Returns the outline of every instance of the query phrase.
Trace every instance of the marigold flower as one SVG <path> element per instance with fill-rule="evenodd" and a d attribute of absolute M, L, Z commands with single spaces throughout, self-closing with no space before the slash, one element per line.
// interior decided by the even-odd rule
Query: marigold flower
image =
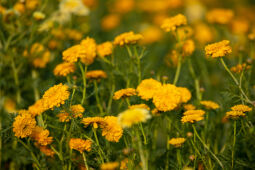
<path fill-rule="evenodd" d="M 56 116 L 58 117 L 60 122 L 69 122 L 71 118 L 69 114 L 70 113 L 67 113 L 63 111 Z"/>
<path fill-rule="evenodd" d="M 52 109 L 55 107 L 60 107 L 60 105 L 65 103 L 65 99 L 66 101 L 69 97 L 70 93 L 68 90 L 68 86 L 61 83 L 57 85 L 55 85 L 47 90 L 44 94 L 42 98 L 43 100 L 43 104 L 45 108 Z"/>
<path fill-rule="evenodd" d="M 124 14 L 129 12 L 133 9 L 135 5 L 135 1 L 133 0 L 117 0 L 119 1 L 115 1 L 114 7 L 113 10 L 119 13 Z"/>
<path fill-rule="evenodd" d="M 83 153 L 85 151 L 90 151 L 91 149 L 92 142 L 89 140 L 85 140 L 78 138 L 71 138 L 69 142 L 69 146 L 71 150 L 72 149 L 79 151 L 81 153 Z"/>
<path fill-rule="evenodd" d="M 241 73 L 243 71 L 247 70 L 251 68 L 251 66 L 246 64 L 247 63 L 242 63 L 244 64 L 239 64 L 235 66 L 231 67 L 231 69 L 230 70 L 235 73 Z"/>
<path fill-rule="evenodd" d="M 109 162 L 107 163 L 101 164 L 100 166 L 100 170 L 114 170 L 118 168 L 119 167 L 119 163 L 117 162 Z"/>
<path fill-rule="evenodd" d="M 39 68 L 45 68 L 46 64 L 50 61 L 50 54 L 51 56 L 50 50 L 49 52 L 48 50 L 44 52 L 41 57 L 38 57 L 34 58 L 32 63 L 34 67 Z"/>
<path fill-rule="evenodd" d="M 92 64 L 93 63 L 96 56 L 96 48 L 97 46 L 95 40 L 93 38 L 87 37 L 86 39 L 82 40 L 80 44 L 84 49 L 84 50 L 80 56 L 81 61 L 85 64 L 88 65 Z"/>
<path fill-rule="evenodd" d="M 127 170 L 128 168 L 128 158 L 126 158 L 122 160 L 120 164 L 120 170 Z"/>
<path fill-rule="evenodd" d="M 104 70 L 91 70 L 93 71 L 88 71 L 86 74 L 86 78 L 91 79 L 96 79 L 94 80 L 105 78 L 107 78 L 107 76 L 106 72 L 102 71 Z"/>
<path fill-rule="evenodd" d="M 150 110 L 150 107 L 148 105 L 144 104 L 135 104 L 137 105 L 132 105 L 127 108 L 131 109 L 140 108 L 148 110 Z"/>
<path fill-rule="evenodd" d="M 101 26 L 103 30 L 108 31 L 112 30 L 118 26 L 119 26 L 121 19 L 121 18 L 119 14 L 111 14 L 104 16 L 101 21 Z"/>
<path fill-rule="evenodd" d="M 15 101 L 11 100 L 13 99 L 7 98 L 9 99 L 5 99 L 4 102 L 4 106 L 3 106 L 5 110 L 9 113 L 16 113 L 17 112 L 16 107 L 16 105 Z"/>
<path fill-rule="evenodd" d="M 138 86 L 136 90 L 137 90 L 138 96 L 140 96 L 142 99 L 147 100 L 151 99 L 160 87 L 162 86 L 160 82 L 151 78 L 150 79 L 146 79 L 142 80 L 140 84 Z"/>
<path fill-rule="evenodd" d="M 81 40 L 83 35 L 82 34 L 80 31 L 73 29 L 65 29 L 64 31 L 69 39 L 78 41 Z"/>
<path fill-rule="evenodd" d="M 219 108 L 219 105 L 216 103 L 212 101 L 201 101 L 200 104 L 201 104 L 207 108 L 208 109 L 214 109 L 214 110 Z"/>
<path fill-rule="evenodd" d="M 201 23 L 195 26 L 195 38 L 199 43 L 204 44 L 212 41 L 213 39 L 213 34 L 211 29 L 208 25 Z"/>
<path fill-rule="evenodd" d="M 189 39 L 190 40 L 186 40 L 183 45 L 182 50 L 182 55 L 185 56 L 189 56 L 193 53 L 195 49 L 195 45 L 194 41 Z"/>
<path fill-rule="evenodd" d="M 158 41 L 163 37 L 162 30 L 159 28 L 155 26 L 150 26 L 146 28 L 140 33 L 143 35 L 144 39 L 141 40 L 141 44 L 150 44 Z"/>
<path fill-rule="evenodd" d="M 120 138 L 121 138 L 123 134 L 123 130 L 120 125 L 118 121 L 117 117 L 113 116 L 106 116 L 106 118 L 105 116 L 102 124 L 100 124 L 100 128 L 102 128 L 102 136 L 106 136 L 104 137 L 109 141 L 114 142 L 118 142 Z"/>
<path fill-rule="evenodd" d="M 181 94 L 177 87 L 175 85 L 169 84 L 165 84 L 160 87 L 154 95 L 153 98 L 153 102 L 156 107 L 159 111 L 165 111 L 163 112 L 170 111 L 176 108 L 181 101 Z"/>
<path fill-rule="evenodd" d="M 26 9 L 33 10 L 39 5 L 40 1 L 38 0 L 27 0 L 25 1 Z"/>
<path fill-rule="evenodd" d="M 168 143 L 175 146 L 176 147 L 181 147 L 182 145 L 186 140 L 185 138 L 173 138 L 169 140 Z"/>
<path fill-rule="evenodd" d="M 189 110 L 195 110 L 196 108 L 194 105 L 190 104 L 186 104 L 185 103 L 184 108 L 186 111 Z"/>
<path fill-rule="evenodd" d="M 41 20 L 43 20 L 45 18 L 45 14 L 41 12 L 37 11 L 33 13 L 33 18 L 38 21 Z"/>
<path fill-rule="evenodd" d="M 230 108 L 234 111 L 247 112 L 253 111 L 251 110 L 253 109 L 247 106 L 248 105 L 238 104 L 240 105 L 236 105 Z"/>
<path fill-rule="evenodd" d="M 104 121 L 105 120 L 101 117 L 86 117 L 88 118 L 83 118 L 81 122 L 82 123 L 83 123 L 85 128 L 89 126 L 91 123 L 93 126 L 93 128 L 98 128 L 98 125 L 103 123 Z"/>
<path fill-rule="evenodd" d="M 136 95 L 136 90 L 132 88 L 125 88 L 127 89 L 122 89 L 115 92 L 113 98 L 115 100 L 120 100 L 118 99 L 128 97 Z"/>
<path fill-rule="evenodd" d="M 81 118 L 83 117 L 83 113 L 85 110 L 82 105 L 78 104 L 77 105 L 73 105 L 71 106 L 71 110 L 73 114 L 73 117 L 76 118 L 78 117 Z"/>
<path fill-rule="evenodd" d="M 241 115 L 242 117 L 247 116 L 241 111 L 232 111 L 234 110 L 226 112 L 226 117 L 229 118 L 236 119 L 240 117 Z"/>
<path fill-rule="evenodd" d="M 187 88 L 183 87 L 177 87 L 178 91 L 180 92 L 181 98 L 181 103 L 185 103 L 189 101 L 191 98 L 191 93 Z"/>
<path fill-rule="evenodd" d="M 53 141 L 53 137 L 49 137 L 49 132 L 48 130 L 44 130 L 42 127 L 38 126 L 36 126 L 33 130 L 31 135 L 29 136 L 39 144 L 44 146 L 47 145 L 51 144 Z"/>
<path fill-rule="evenodd" d="M 46 146 L 38 146 L 41 152 L 47 156 L 53 157 L 55 154 L 55 152 L 51 149 Z"/>
<path fill-rule="evenodd" d="M 205 48 L 206 54 L 207 56 L 211 56 L 213 58 L 222 57 L 227 55 L 231 53 L 232 52 L 232 48 L 229 45 L 230 42 L 228 40 L 224 40 L 222 41 L 208 45 Z"/>
<path fill-rule="evenodd" d="M 232 32 L 236 34 L 244 34 L 248 32 L 249 28 L 249 22 L 245 19 L 236 19 L 232 21 L 231 26 Z"/>
<path fill-rule="evenodd" d="M 46 111 L 48 109 L 44 107 L 44 104 L 42 99 L 40 99 L 36 101 L 33 105 L 29 106 L 28 110 L 30 114 L 34 117 L 39 115 Z"/>
<path fill-rule="evenodd" d="M 232 10 L 224 9 L 214 9 L 210 11 L 206 14 L 207 21 L 211 23 L 224 24 L 225 24 L 229 23 L 232 19 L 234 15 L 233 11 Z"/>
<path fill-rule="evenodd" d="M 140 34 L 134 34 L 134 32 L 132 31 L 128 32 L 126 32 L 121 34 L 116 37 L 115 37 L 114 41 L 114 45 L 119 45 L 121 46 L 131 44 L 136 44 L 139 40 L 143 39 L 143 36 Z"/>
<path fill-rule="evenodd" d="M 73 63 L 78 61 L 79 57 L 81 56 L 83 52 L 85 47 L 84 47 L 80 45 L 75 45 L 69 48 L 64 51 L 63 50 L 62 56 L 63 54 L 63 60 L 67 62 Z"/>
<path fill-rule="evenodd" d="M 150 116 L 152 115 L 150 115 L 148 110 L 146 109 L 139 108 L 135 108 L 133 109 L 129 109 L 123 112 L 118 115 L 118 119 L 120 123 L 123 128 L 130 127 L 134 124 L 140 123 L 141 122 L 145 122 L 152 117 Z"/>
<path fill-rule="evenodd" d="M 178 63 L 178 55 L 179 55 L 177 51 L 175 50 L 170 51 L 166 56 L 165 55 L 164 62 L 165 62 L 167 66 L 172 67 L 176 67 Z"/>
<path fill-rule="evenodd" d="M 161 26 L 162 29 L 167 32 L 174 31 L 175 31 L 177 27 L 184 25 L 188 24 L 187 23 L 187 19 L 184 15 L 180 14 L 179 14 L 175 16 L 170 18 L 165 19 L 162 25 Z"/>
<path fill-rule="evenodd" d="M 107 41 L 108 42 L 105 42 L 101 44 L 97 45 L 97 52 L 99 56 L 99 57 L 103 58 L 103 57 L 111 55 L 113 50 L 113 44 L 111 42 Z"/>
<path fill-rule="evenodd" d="M 204 119 L 203 115 L 206 113 L 202 110 L 189 110 L 183 113 L 184 115 L 181 120 L 183 124 L 184 123 L 188 122 L 193 123 Z"/>
<path fill-rule="evenodd" d="M 25 12 L 25 7 L 23 3 L 18 2 L 16 3 L 15 4 L 13 8 L 18 12 L 21 14 Z"/>
<path fill-rule="evenodd" d="M 160 111 L 156 108 L 154 108 L 151 112 L 153 116 L 159 116 L 160 115 Z"/>
<path fill-rule="evenodd" d="M 32 115 L 28 113 L 25 113 L 21 114 L 16 117 L 14 122 L 13 123 L 13 132 L 14 132 L 16 137 L 20 138 L 24 138 L 27 137 L 32 134 L 32 132 L 36 125 L 36 121 L 32 116 Z"/>
<path fill-rule="evenodd" d="M 57 76 L 67 76 L 69 74 L 74 72 L 75 70 L 75 65 L 74 63 L 64 62 L 59 64 L 55 67 L 54 71 L 54 75 Z"/>

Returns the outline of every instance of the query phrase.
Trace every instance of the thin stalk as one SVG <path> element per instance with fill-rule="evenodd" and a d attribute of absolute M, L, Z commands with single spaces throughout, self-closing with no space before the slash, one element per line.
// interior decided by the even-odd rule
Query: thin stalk
<path fill-rule="evenodd" d="M 169 134 L 168 134 L 171 129 L 171 119 L 168 118 L 167 120 L 168 120 L 167 124 L 168 122 L 167 131 L 167 147 L 166 145 L 167 149 L 167 152 L 166 165 L 165 169 L 168 170 L 169 168 L 169 152 L 170 146 L 169 142 L 170 138 Z"/>
<path fill-rule="evenodd" d="M 130 106 L 130 102 L 128 97 L 125 98 L 125 99 L 128 106 Z"/>
<path fill-rule="evenodd" d="M 83 67 L 81 63 L 79 61 L 79 66 L 82 74 L 83 82 L 83 87 L 84 85 L 83 89 L 83 93 L 81 103 L 81 105 L 83 105 L 85 101 L 86 97 L 86 76 L 87 70 L 87 66 L 86 64 L 84 70 Z"/>
<path fill-rule="evenodd" d="M 90 170 L 89 169 L 86 158 L 84 151 L 82 154 L 84 162 L 86 169 L 86 170 Z"/>
<path fill-rule="evenodd" d="M 180 149 L 177 149 L 177 160 L 179 168 L 180 170 L 182 167 L 182 163 L 181 158 Z"/>
<path fill-rule="evenodd" d="M 142 169 L 144 170 L 148 170 L 147 160 L 144 153 L 142 146 L 141 138 L 140 137 L 139 132 L 140 131 L 136 130 L 136 136 L 138 140 L 138 148 L 140 157 L 142 164 Z"/>
<path fill-rule="evenodd" d="M 177 68 L 174 79 L 173 84 L 176 85 L 178 81 L 180 74 L 181 67 L 182 63 L 182 56 L 178 56 L 178 63 Z"/>
<path fill-rule="evenodd" d="M 95 136 L 97 146 L 99 147 L 99 152 L 98 153 L 100 157 L 101 161 L 101 163 L 104 163 L 104 158 L 103 160 L 102 154 L 103 152 L 99 143 L 99 141 L 97 135 L 96 130 L 97 129 L 93 128 L 94 138 Z"/>
<path fill-rule="evenodd" d="M 144 132 L 144 127 L 143 129 L 142 123 L 139 123 L 139 126 L 143 136 L 145 146 L 147 143 L 147 141 L 146 136 Z"/>
<path fill-rule="evenodd" d="M 194 133 L 199 140 L 208 151 L 214 158 L 218 163 L 221 167 L 223 170 L 224 168 L 224 167 L 222 163 L 221 162 L 217 157 L 210 149 L 204 142 L 198 134 L 194 125 L 192 125 L 194 132 Z"/>
<path fill-rule="evenodd" d="M 201 95 L 200 90 L 200 86 L 199 81 L 196 75 L 191 62 L 191 59 L 189 59 L 188 62 L 189 72 L 190 70 L 191 75 L 194 80 L 195 87 L 196 91 L 196 96 L 198 101 L 201 101 L 202 96 Z"/>
<path fill-rule="evenodd" d="M 20 104 L 21 100 L 21 94 L 19 84 L 20 86 L 19 82 L 18 71 L 15 65 L 14 59 L 12 57 L 11 61 L 12 63 L 11 64 L 13 72 L 14 80 L 17 90 L 16 95 L 16 99 L 18 104 Z"/>
<path fill-rule="evenodd" d="M 142 78 L 141 73 L 141 60 L 140 62 L 141 57 L 143 54 L 142 52 L 142 55 L 138 55 L 136 47 L 134 47 L 134 50 L 136 58 L 137 62 L 136 60 L 137 65 L 138 79 L 138 85 L 141 81 L 141 76 Z"/>
<path fill-rule="evenodd" d="M 234 153 L 235 149 L 236 137 L 236 119 L 234 122 L 234 132 L 233 141 L 232 154 L 232 170 L 234 167 Z"/>
<path fill-rule="evenodd" d="M 92 82 L 94 83 L 95 91 L 95 95 L 98 108 L 100 112 L 100 114 L 103 114 L 104 110 L 103 112 L 103 108 L 100 101 L 98 92 L 98 88 L 97 81 L 95 80 Z"/>

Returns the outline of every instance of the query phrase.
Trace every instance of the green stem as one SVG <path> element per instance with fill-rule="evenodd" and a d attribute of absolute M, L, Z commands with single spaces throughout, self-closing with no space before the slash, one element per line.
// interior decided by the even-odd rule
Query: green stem
<path fill-rule="evenodd" d="M 20 90 L 19 83 L 18 71 L 15 65 L 15 63 L 13 57 L 11 57 L 11 61 L 12 63 L 11 64 L 13 72 L 14 79 L 17 90 L 16 95 L 16 99 L 18 104 L 20 104 L 21 100 L 21 94 Z"/>
<path fill-rule="evenodd" d="M 220 58 L 220 60 L 222 64 L 225 69 L 229 74 L 235 83 L 238 87 L 243 96 L 245 97 L 246 101 L 247 102 L 253 105 L 253 103 L 247 96 L 244 92 L 238 81 L 229 69 L 225 63 L 223 59 L 224 58 Z"/>
<path fill-rule="evenodd" d="M 136 135 L 138 142 L 138 148 L 140 157 L 142 164 L 142 169 L 144 170 L 148 170 L 148 168 L 147 163 L 148 165 L 147 160 L 145 156 L 142 146 L 141 138 L 140 137 L 139 132 L 140 131 L 136 130 Z"/>
<path fill-rule="evenodd" d="M 181 158 L 180 149 L 177 149 L 177 160 L 179 168 L 180 170 L 182 167 L 182 163 Z"/>
<path fill-rule="evenodd" d="M 182 56 L 178 56 L 178 63 L 177 68 L 174 79 L 173 84 L 176 85 L 178 81 L 180 73 L 182 62 Z"/>
<path fill-rule="evenodd" d="M 98 93 L 98 88 L 97 81 L 95 80 L 92 82 L 94 83 L 95 91 L 95 95 L 97 103 L 97 105 L 99 109 L 101 116 L 103 113 L 103 108 L 100 101 Z"/>
<path fill-rule="evenodd" d="M 235 149 L 236 137 L 236 119 L 234 122 L 234 132 L 233 141 L 232 154 L 232 170 L 234 167 L 234 153 Z"/>
<path fill-rule="evenodd" d="M 101 163 L 104 163 L 104 158 L 103 160 L 102 154 L 103 152 L 99 143 L 99 141 L 97 135 L 95 127 L 94 129 L 93 127 L 93 131 L 95 139 L 96 139 L 96 143 L 99 149 L 98 153 L 100 157 L 101 161 Z"/>
<path fill-rule="evenodd" d="M 204 142 L 198 134 L 194 125 L 192 125 L 194 132 L 194 133 L 199 140 L 208 151 L 214 158 L 218 163 L 221 167 L 223 170 L 224 168 L 224 167 L 222 163 L 221 162 L 217 157 L 210 149 Z"/>
<path fill-rule="evenodd" d="M 81 105 L 83 105 L 85 101 L 86 97 L 86 76 L 87 70 L 87 66 L 86 64 L 84 70 L 83 67 L 81 63 L 79 61 L 79 66 L 82 73 L 83 83 L 83 87 L 84 85 L 83 89 L 83 93 L 81 103 Z"/>
<path fill-rule="evenodd" d="M 147 141 L 146 136 L 144 132 L 144 129 L 142 123 L 139 123 L 139 126 L 143 136 L 145 146 L 146 144 L 147 146 Z"/>
<path fill-rule="evenodd" d="M 89 169 L 86 158 L 84 151 L 82 154 L 84 162 L 86 169 L 86 170 L 90 170 Z"/>
<path fill-rule="evenodd" d="M 194 80 L 195 87 L 196 91 L 196 96 L 198 101 L 201 101 L 202 96 L 200 92 L 200 86 L 199 81 L 196 75 L 191 62 L 191 59 L 188 59 L 188 65 L 191 75 Z"/>

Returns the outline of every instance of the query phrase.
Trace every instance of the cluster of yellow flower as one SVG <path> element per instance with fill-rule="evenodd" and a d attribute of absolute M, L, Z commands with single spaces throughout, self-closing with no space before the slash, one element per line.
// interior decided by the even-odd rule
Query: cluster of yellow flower
<path fill-rule="evenodd" d="M 231 107 L 231 111 L 229 111 L 226 113 L 226 117 L 229 118 L 236 119 L 240 117 L 240 116 L 244 117 L 246 112 L 249 112 L 253 109 L 245 105 L 241 104 L 238 105 L 234 105 L 236 106 Z"/>

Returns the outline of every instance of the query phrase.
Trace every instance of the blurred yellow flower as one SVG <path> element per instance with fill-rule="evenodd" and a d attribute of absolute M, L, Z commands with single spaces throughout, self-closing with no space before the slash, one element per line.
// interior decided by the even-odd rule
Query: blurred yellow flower
<path fill-rule="evenodd" d="M 29 106 L 28 110 L 30 114 L 34 117 L 39 115 L 46 111 L 48 109 L 44 107 L 43 101 L 44 100 L 40 99 L 36 101 L 33 105 Z"/>
<path fill-rule="evenodd" d="M 177 87 L 177 89 L 180 93 L 181 99 L 181 103 L 185 103 L 188 102 L 191 98 L 191 93 L 187 88 L 183 87 Z"/>
<path fill-rule="evenodd" d="M 213 34 L 211 28 L 207 25 L 202 23 L 198 23 L 200 24 L 195 25 L 195 38 L 199 43 L 204 44 L 212 41 L 213 39 Z"/>
<path fill-rule="evenodd" d="M 16 109 L 16 105 L 15 101 L 9 98 L 8 98 L 4 100 L 4 106 L 3 106 L 5 110 L 9 113 L 16 113 L 17 111 Z"/>
<path fill-rule="evenodd" d="M 25 3 L 26 9 L 33 10 L 36 8 L 37 8 L 38 4 L 39 6 L 40 0 L 26 0 Z"/>
<path fill-rule="evenodd" d="M 38 20 L 43 20 L 45 18 L 45 14 L 41 12 L 37 11 L 33 13 L 33 17 L 34 19 L 40 21 Z"/>
<path fill-rule="evenodd" d="M 42 127 L 38 126 L 36 126 L 33 130 L 31 135 L 29 136 L 39 144 L 44 146 L 47 145 L 51 144 L 53 141 L 53 137 L 49 137 L 49 132 L 48 130 L 44 130 Z"/>
<path fill-rule="evenodd" d="M 98 128 L 98 125 L 102 124 L 104 120 L 102 117 L 85 117 L 87 118 L 83 118 L 81 122 L 83 125 L 84 123 L 84 126 L 85 128 L 92 124 L 93 126 L 93 128 Z"/>
<path fill-rule="evenodd" d="M 149 44 L 157 42 L 162 39 L 163 35 L 161 29 L 155 26 L 150 26 L 146 28 L 140 33 L 142 34 L 144 38 L 141 40 L 141 44 Z"/>
<path fill-rule="evenodd" d="M 24 138 L 27 137 L 32 134 L 32 132 L 34 129 L 36 125 L 36 121 L 35 118 L 33 118 L 31 114 L 27 113 L 21 113 L 23 114 L 19 114 L 15 119 L 13 123 L 13 132 L 14 132 L 16 137 L 20 138 Z"/>
<path fill-rule="evenodd" d="M 54 71 L 54 75 L 57 76 L 67 76 L 69 74 L 74 72 L 75 70 L 75 65 L 74 63 L 64 62 L 59 64 L 55 67 Z"/>
<path fill-rule="evenodd" d="M 118 142 L 120 138 L 121 138 L 123 134 L 123 130 L 118 121 L 118 118 L 114 116 L 107 116 L 105 117 L 104 118 L 103 123 L 100 124 L 100 128 L 102 128 L 102 136 L 106 136 L 104 137 L 109 141 L 114 142 Z"/>
<path fill-rule="evenodd" d="M 15 3 L 15 4 L 13 8 L 18 12 L 21 14 L 25 12 L 25 5 L 22 3 L 19 2 Z"/>
<path fill-rule="evenodd" d="M 111 14 L 104 16 L 101 20 L 101 26 L 104 31 L 108 31 L 112 30 L 118 26 L 120 25 L 121 19 L 120 15 L 118 14 Z"/>
<path fill-rule="evenodd" d="M 69 39 L 78 41 L 81 40 L 83 35 L 82 34 L 80 31 L 73 29 L 65 29 L 64 31 L 67 36 Z"/>
<path fill-rule="evenodd" d="M 81 153 L 83 153 L 85 151 L 90 151 L 91 149 L 92 142 L 89 140 L 85 140 L 78 138 L 71 138 L 69 142 L 69 146 L 71 150 L 72 149 L 79 151 Z"/>
<path fill-rule="evenodd" d="M 41 146 L 37 144 L 36 146 L 40 149 L 41 152 L 47 156 L 53 157 L 55 154 L 55 152 L 51 149 L 46 146 Z"/>
<path fill-rule="evenodd" d="M 113 98 L 115 100 L 120 100 L 118 99 L 128 97 L 136 95 L 136 90 L 132 88 L 125 88 L 127 89 L 122 89 L 115 92 Z"/>
<path fill-rule="evenodd" d="M 219 105 L 216 103 L 212 101 L 201 101 L 200 104 L 204 106 L 208 109 L 214 109 L 214 110 L 219 108 Z"/>
<path fill-rule="evenodd" d="M 104 163 L 100 165 L 100 170 L 114 170 L 118 168 L 119 167 L 119 163 L 117 162 L 106 162 L 108 163 Z"/>
<path fill-rule="evenodd" d="M 135 5 L 135 0 L 117 0 L 113 6 L 112 8 L 111 6 L 111 11 L 112 9 L 114 13 L 115 12 L 123 14 L 130 12 L 134 7 Z"/>
<path fill-rule="evenodd" d="M 207 11 L 206 18 L 209 23 L 226 24 L 230 22 L 234 16 L 234 14 L 232 10 L 226 9 L 217 8 L 212 10 L 208 12 Z"/>
<path fill-rule="evenodd" d="M 186 111 L 191 110 L 195 110 L 196 108 L 194 105 L 190 104 L 186 104 L 183 106 Z"/>
<path fill-rule="evenodd" d="M 237 105 L 236 105 L 230 108 L 234 111 L 247 112 L 253 111 L 251 110 L 253 109 L 249 107 L 249 106 L 241 104 Z"/>
<path fill-rule="evenodd" d="M 182 145 L 186 140 L 185 138 L 173 138 L 169 140 L 168 143 L 175 146 L 176 147 L 181 147 Z"/>
<path fill-rule="evenodd" d="M 161 86 L 161 82 L 158 81 L 151 78 L 150 79 L 146 79 L 142 80 L 140 84 L 138 85 L 136 90 L 138 94 L 142 99 L 147 100 L 151 99 L 157 91 L 162 85 Z"/>
<path fill-rule="evenodd" d="M 242 117 L 247 116 L 241 111 L 232 111 L 234 110 L 226 112 L 226 117 L 229 118 L 236 119 L 242 116 Z"/>
<path fill-rule="evenodd" d="M 57 117 L 58 117 L 60 122 L 69 122 L 71 118 L 68 112 L 67 114 L 65 111 L 60 111 L 62 112 L 58 114 Z"/>
<path fill-rule="evenodd" d="M 93 79 L 97 80 L 98 79 L 107 78 L 107 76 L 106 72 L 105 72 L 102 70 L 91 70 L 93 71 L 88 71 L 86 74 L 86 78 L 90 79 L 94 80 Z"/>
<path fill-rule="evenodd" d="M 182 50 L 182 55 L 185 56 L 191 56 L 192 54 L 195 50 L 195 44 L 193 40 L 189 39 L 190 40 L 186 40 L 183 45 Z"/>
<path fill-rule="evenodd" d="M 182 26 L 187 24 L 187 20 L 185 16 L 181 14 L 179 14 L 175 16 L 170 18 L 165 19 L 162 25 L 161 26 L 162 29 L 167 32 L 174 31 L 175 31 L 177 27 Z"/>
<path fill-rule="evenodd" d="M 184 114 L 181 120 L 183 122 L 181 123 L 186 123 L 188 122 L 193 123 L 204 119 L 204 117 L 203 117 L 205 113 L 203 110 L 189 110 L 185 112 L 184 113 Z"/>
<path fill-rule="evenodd" d="M 137 105 L 132 105 L 127 108 L 131 109 L 140 108 L 148 110 L 150 110 L 150 107 L 148 105 L 144 104 L 135 104 Z"/>
<path fill-rule="evenodd" d="M 104 58 L 103 57 L 111 55 L 113 50 L 113 44 L 111 42 L 107 41 L 108 42 L 105 42 L 101 44 L 97 45 L 97 52 L 99 56 L 100 57 Z"/>
<path fill-rule="evenodd" d="M 126 32 L 121 34 L 116 37 L 115 37 L 114 41 L 114 45 L 119 45 L 121 46 L 131 44 L 136 44 L 139 40 L 143 39 L 143 36 L 140 34 L 134 34 L 134 32 L 130 31 L 131 32 Z"/>
<path fill-rule="evenodd" d="M 80 118 L 84 117 L 83 116 L 83 113 L 85 110 L 83 106 L 79 104 L 75 105 L 72 105 L 70 109 L 71 109 L 72 113 L 72 116 L 75 118 L 79 117 Z"/>
<path fill-rule="evenodd" d="M 232 49 L 229 45 L 230 42 L 228 40 L 224 40 L 222 41 L 208 45 L 205 47 L 205 51 L 207 56 L 211 56 L 213 58 L 223 57 L 231 53 L 232 51 Z"/>
<path fill-rule="evenodd" d="M 87 37 L 85 38 L 87 39 L 82 40 L 80 44 L 83 48 L 84 50 L 80 53 L 82 54 L 78 57 L 80 57 L 81 61 L 82 62 L 87 65 L 89 65 L 93 63 L 96 56 L 96 45 L 97 47 L 95 40 L 93 38 Z"/>
<path fill-rule="evenodd" d="M 235 66 L 231 67 L 231 69 L 230 70 L 235 73 L 240 73 L 246 70 L 248 70 L 252 67 L 251 66 L 246 64 L 247 63 L 242 63 L 244 64 L 238 64 Z"/>

